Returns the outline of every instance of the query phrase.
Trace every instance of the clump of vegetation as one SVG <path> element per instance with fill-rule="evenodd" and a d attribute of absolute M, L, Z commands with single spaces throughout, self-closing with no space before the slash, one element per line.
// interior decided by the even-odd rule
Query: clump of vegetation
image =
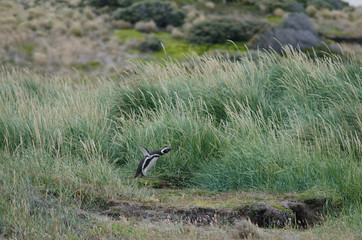
<path fill-rule="evenodd" d="M 78 22 L 76 22 L 72 24 L 68 32 L 69 35 L 73 35 L 74 36 L 79 37 L 83 36 L 83 30 L 81 24 Z"/>
<path fill-rule="evenodd" d="M 312 5 L 309 5 L 306 9 L 306 13 L 310 16 L 315 16 L 318 11 L 316 7 Z"/>
<path fill-rule="evenodd" d="M 317 34 L 317 32 L 312 21 L 310 20 L 308 16 L 302 13 L 298 13 L 294 14 L 291 14 L 283 20 L 283 27 L 285 28 L 289 28 L 297 30 L 305 30 L 310 32 L 315 35 Z"/>
<path fill-rule="evenodd" d="M 257 45 L 258 47 L 264 49 L 272 49 L 278 52 L 282 52 L 284 46 L 288 45 L 295 49 L 299 48 L 303 50 L 312 47 L 320 46 L 322 43 L 318 36 L 313 24 L 305 14 L 300 13 L 296 14 L 292 14 L 283 20 L 283 28 L 274 28 L 267 31 L 264 35 L 260 36 Z"/>
<path fill-rule="evenodd" d="M 256 20 L 251 20 L 242 19 L 227 17 L 218 17 L 216 18 L 208 19 L 199 23 L 195 24 L 190 28 L 188 40 L 193 43 L 203 44 L 206 43 L 219 43 L 227 41 L 225 40 L 239 41 L 243 41 L 248 40 L 254 35 L 264 30 L 268 25 L 264 22 Z"/>
<path fill-rule="evenodd" d="M 159 38 L 155 37 L 150 37 L 152 38 L 147 38 L 143 40 L 139 43 L 138 49 L 142 52 L 153 52 L 161 50 L 161 42 L 162 42 Z"/>
<path fill-rule="evenodd" d="M 143 32 L 147 32 L 147 33 L 151 32 L 155 32 L 157 31 L 157 27 L 155 22 L 152 20 L 148 22 L 137 22 L 134 27 L 137 30 Z"/>
<path fill-rule="evenodd" d="M 236 222 L 234 227 L 233 228 L 233 232 L 232 232 L 235 239 L 261 239 L 266 238 L 263 236 L 263 232 L 262 232 L 253 224 L 249 221 L 245 220 L 241 220 Z"/>
<path fill-rule="evenodd" d="M 307 6 L 311 6 L 312 5 L 318 8 L 319 9 L 325 8 L 332 9 L 340 9 L 344 6 L 346 6 L 346 3 L 341 0 L 248 0 L 249 3 L 254 5 L 264 12 L 268 12 L 270 13 L 274 11 L 275 9 L 279 8 L 287 11 L 296 12 L 300 12 L 304 10 Z"/>
<path fill-rule="evenodd" d="M 325 8 L 332 9 L 342 9 L 342 7 L 347 5 L 346 2 L 345 2 L 341 0 L 307 0 L 305 5 L 309 6 L 312 5 L 319 9 Z"/>
<path fill-rule="evenodd" d="M 110 6 L 115 7 L 126 7 L 130 6 L 133 2 L 133 0 L 88 0 L 88 3 L 91 5 L 98 7 Z"/>
<path fill-rule="evenodd" d="M 179 26 L 183 24 L 185 16 L 185 14 L 182 10 L 173 8 L 170 2 L 148 1 L 144 1 L 140 2 L 137 2 L 126 8 L 120 8 L 114 12 L 114 17 L 117 19 L 121 19 L 129 22 L 134 23 L 141 21 L 148 21 L 152 20 L 160 27 L 165 27 L 168 25 Z"/>
<path fill-rule="evenodd" d="M 250 3 L 256 6 L 260 9 L 265 12 L 272 12 L 276 9 L 279 8 L 284 10 L 293 11 L 299 11 L 303 9 L 302 5 L 296 0 L 250 0 Z"/>

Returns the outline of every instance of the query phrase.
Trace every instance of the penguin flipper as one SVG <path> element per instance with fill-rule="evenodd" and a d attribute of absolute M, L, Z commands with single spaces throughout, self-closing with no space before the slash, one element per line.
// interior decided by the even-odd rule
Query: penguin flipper
<path fill-rule="evenodd" d="M 146 147 L 140 146 L 139 148 L 142 152 L 144 155 L 145 156 L 150 156 L 150 152 L 149 151 Z"/>
<path fill-rule="evenodd" d="M 142 167 L 139 166 L 136 172 L 135 178 L 137 178 L 143 175 L 142 171 Z"/>
<path fill-rule="evenodd" d="M 143 176 L 142 168 L 145 158 L 143 158 L 140 162 L 137 169 L 135 176 L 135 178 L 137 178 L 141 176 Z"/>

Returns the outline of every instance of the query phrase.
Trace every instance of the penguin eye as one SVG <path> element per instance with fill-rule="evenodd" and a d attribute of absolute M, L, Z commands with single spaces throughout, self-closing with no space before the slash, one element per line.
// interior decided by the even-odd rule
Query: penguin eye
<path fill-rule="evenodd" d="M 171 150 L 168 148 L 164 148 L 166 149 L 162 149 L 161 151 L 164 155 L 164 153 L 167 153 Z"/>

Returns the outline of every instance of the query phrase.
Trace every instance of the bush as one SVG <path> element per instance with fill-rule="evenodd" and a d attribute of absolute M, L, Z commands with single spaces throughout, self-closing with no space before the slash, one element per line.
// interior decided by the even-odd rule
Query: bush
<path fill-rule="evenodd" d="M 97 7 L 112 6 L 123 7 L 127 7 L 131 5 L 132 4 L 132 0 L 89 0 L 89 4 Z"/>
<path fill-rule="evenodd" d="M 116 20 L 112 21 L 112 26 L 113 28 L 124 29 L 128 29 L 132 27 L 132 24 L 128 22 L 121 20 Z"/>
<path fill-rule="evenodd" d="M 283 9 L 279 8 L 278 8 L 273 11 L 273 15 L 280 17 L 283 17 L 285 15 L 285 11 Z"/>
<path fill-rule="evenodd" d="M 120 8 L 114 12 L 115 18 L 124 20 L 133 23 L 133 24 L 140 21 L 148 21 L 152 20 L 156 22 L 157 26 L 161 27 L 165 27 L 168 25 L 179 26 L 183 24 L 185 16 L 185 14 L 183 11 L 175 9 L 172 7 L 171 3 L 167 2 L 147 1 L 142 2 L 138 2 L 133 4 L 127 8 Z"/>
<path fill-rule="evenodd" d="M 82 25 L 78 22 L 76 22 L 72 24 L 68 32 L 69 35 L 73 35 L 74 36 L 79 37 L 83 36 L 84 32 L 83 33 Z"/>
<path fill-rule="evenodd" d="M 142 32 L 156 32 L 157 28 L 156 23 L 152 20 L 148 22 L 137 22 L 135 25 L 135 29 Z"/>
<path fill-rule="evenodd" d="M 310 16 L 315 16 L 317 12 L 318 11 L 316 7 L 312 5 L 309 5 L 306 9 L 307 14 Z"/>
<path fill-rule="evenodd" d="M 203 44 L 204 43 L 219 43 L 227 41 L 225 40 L 242 41 L 249 40 L 252 36 L 266 28 L 267 24 L 266 23 L 254 20 L 243 20 L 234 18 L 226 17 L 219 17 L 217 18 L 209 19 L 199 23 L 192 26 L 189 32 L 189 36 L 188 40 L 193 43 Z"/>
<path fill-rule="evenodd" d="M 299 46 L 303 50 L 311 47 L 320 46 L 321 42 L 313 25 L 313 24 L 305 14 L 293 14 L 286 18 L 283 22 L 284 28 L 276 29 L 272 29 L 258 39 L 258 47 L 263 49 L 267 49 L 271 48 L 278 52 L 282 52 L 283 46 L 288 45 L 295 49 Z"/>
<path fill-rule="evenodd" d="M 284 28 L 289 28 L 297 30 L 306 30 L 312 32 L 313 34 L 317 34 L 317 32 L 315 28 L 314 27 L 313 23 L 309 18 L 308 16 L 302 13 L 297 13 L 289 15 L 287 18 L 286 17 L 283 21 L 283 24 Z"/>
<path fill-rule="evenodd" d="M 263 11 L 271 13 L 276 9 L 278 8 L 289 11 L 298 9 L 300 12 L 301 7 L 300 3 L 299 3 L 295 0 L 250 0 L 251 4 L 255 5 L 257 7 Z"/>
<path fill-rule="evenodd" d="M 301 11 L 309 5 L 313 5 L 319 9 L 323 8 L 334 9 L 340 9 L 347 4 L 340 0 L 249 0 L 251 4 L 255 5 L 257 7 L 263 11 L 272 13 L 276 8 L 280 8 L 284 10 L 299 12 Z"/>
<path fill-rule="evenodd" d="M 183 39 L 185 35 L 185 34 L 177 28 L 173 28 L 171 31 L 171 34 L 173 38 L 178 39 Z"/>
<path fill-rule="evenodd" d="M 312 5 L 319 9 L 323 8 L 334 9 L 343 9 L 341 8 L 347 4 L 340 0 L 308 0 L 307 3 L 307 5 Z"/>
<path fill-rule="evenodd" d="M 156 37 L 151 37 L 153 38 L 146 38 L 145 40 L 141 41 L 138 47 L 139 50 L 143 52 L 150 52 L 159 51 L 161 48 L 161 43 L 160 45 L 161 40 L 160 39 Z"/>
<path fill-rule="evenodd" d="M 283 49 L 283 46 L 289 45 L 295 49 L 299 46 L 301 50 L 315 46 L 321 46 L 321 41 L 317 36 L 311 32 L 306 30 L 297 30 L 290 28 L 283 28 L 281 29 L 272 29 L 268 31 L 265 35 L 260 38 L 258 43 L 258 47 L 262 49 L 267 49 L 271 48 L 280 53 Z"/>

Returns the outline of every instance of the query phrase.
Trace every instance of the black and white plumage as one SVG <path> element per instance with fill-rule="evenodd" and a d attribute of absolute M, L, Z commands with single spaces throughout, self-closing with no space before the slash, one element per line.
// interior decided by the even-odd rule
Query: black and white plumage
<path fill-rule="evenodd" d="M 159 157 L 167 153 L 172 150 L 171 147 L 166 147 L 156 151 L 150 152 L 149 151 L 147 148 L 140 146 L 142 147 L 139 147 L 142 152 L 143 152 L 144 156 L 140 162 L 138 166 L 135 178 L 137 178 L 141 176 L 147 177 L 147 171 L 151 169 L 155 164 Z"/>

